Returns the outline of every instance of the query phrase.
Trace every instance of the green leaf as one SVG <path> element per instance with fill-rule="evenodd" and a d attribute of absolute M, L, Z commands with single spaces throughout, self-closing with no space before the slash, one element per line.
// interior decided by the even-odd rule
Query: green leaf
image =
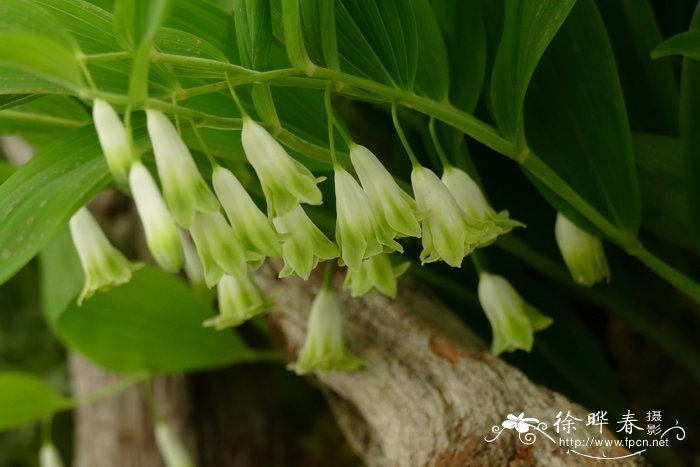
<path fill-rule="evenodd" d="M 639 180 L 643 211 L 642 219 L 644 228 L 662 239 L 700 255 L 700 245 L 696 242 L 686 196 L 683 188 L 684 174 L 683 153 L 680 139 L 650 134 L 634 133 L 633 138 L 635 158 Z"/>
<path fill-rule="evenodd" d="M 4 183 L 16 170 L 16 167 L 8 162 L 0 159 L 0 184 Z"/>
<path fill-rule="evenodd" d="M 681 145 L 684 167 L 684 188 L 691 219 L 694 229 L 696 247 L 700 247 L 700 186 L 697 182 L 697 175 L 700 171 L 700 63 L 694 58 L 687 56 L 683 61 L 681 75 L 680 106 L 680 129 Z M 700 33 L 700 3 L 694 13 L 689 32 L 695 34 Z"/>
<path fill-rule="evenodd" d="M 678 88 L 670 59 L 653 61 L 650 56 L 650 52 L 661 40 L 661 35 L 649 0 L 608 0 L 597 2 L 602 17 L 606 23 L 608 33 L 614 50 L 631 125 L 634 130 L 675 135 L 678 130 Z"/>
<path fill-rule="evenodd" d="M 446 48 L 443 39 L 437 20 L 428 0 L 411 0 L 415 13 L 415 18 L 418 42 L 418 61 L 415 82 L 415 88 L 418 93 L 439 101 L 448 102 L 450 82 Z"/>
<path fill-rule="evenodd" d="M 134 274 L 131 282 L 104 293 L 98 293 L 79 307 L 73 303 L 57 319 L 54 326 L 60 338 L 69 346 L 107 369 L 125 373 L 143 370 L 165 373 L 183 372 L 217 367 L 252 358 L 254 354 L 235 332 L 218 332 L 202 326 L 202 322 L 212 314 L 206 303 L 181 280 L 154 267 L 146 266 Z"/>
<path fill-rule="evenodd" d="M 269 0 L 234 0 L 234 15 L 236 27 L 236 32 L 240 58 L 243 66 L 257 70 L 262 69 L 266 63 L 272 39 L 272 31 Z"/>
<path fill-rule="evenodd" d="M 1 372 L 0 377 L 0 431 L 12 428 L 47 417 L 64 405 L 66 401 L 54 389 L 41 379 L 33 375 L 16 372 Z"/>
<path fill-rule="evenodd" d="M 651 53 L 653 59 L 675 55 L 679 55 L 696 60 L 700 60 L 700 30 L 694 29 L 673 36 L 656 47 Z"/>
<path fill-rule="evenodd" d="M 449 64 L 450 101 L 457 107 L 471 114 L 475 109 L 481 94 L 486 70 L 486 34 L 480 1 L 469 1 L 433 0 L 433 7 L 443 35 Z"/>
<path fill-rule="evenodd" d="M 78 60 L 76 54 L 48 37 L 32 33 L 18 32 L 0 33 L 0 63 L 27 73 L 78 93 L 85 89 L 85 85 L 83 81 Z"/>
<path fill-rule="evenodd" d="M 525 133 L 528 145 L 537 156 L 581 197 L 611 224 L 624 233 L 627 239 L 634 239 L 640 222 L 640 200 L 632 153 L 631 139 L 621 90 L 610 45 L 600 16 L 592 0 L 579 0 L 566 21 L 542 58 L 530 84 L 525 105 Z M 572 197 L 561 191 L 556 194 L 536 180 L 535 184 L 556 208 L 582 227 L 599 234 L 571 205 Z M 525 159 L 523 165 L 528 172 L 538 161 L 534 159 Z"/>
<path fill-rule="evenodd" d="M 409 90 L 413 89 L 418 63 L 418 42 L 416 22 L 413 2 L 407 2 L 403 0 L 385 0 L 378 2 L 371 0 L 344 0 L 336 3 L 336 19 L 338 43 L 338 49 L 341 59 L 341 69 L 346 72 L 365 77 L 382 83 Z"/>
<path fill-rule="evenodd" d="M 116 0 L 114 4 L 114 23 L 115 35 L 122 47 L 128 50 L 135 50 L 141 43 L 148 42 L 152 42 L 158 28 L 161 26 L 168 14 L 170 6 L 170 0 L 151 0 L 147 1 L 131 0 Z"/>
<path fill-rule="evenodd" d="M 568 15 L 577 0 L 533 0 L 529 1 L 507 0 L 506 5 L 504 26 L 501 40 L 495 60 L 491 83 L 491 103 L 493 115 L 500 129 L 507 138 L 514 139 L 521 119 L 522 108 L 529 82 L 542 55 Z"/>
<path fill-rule="evenodd" d="M 73 52 L 79 52 L 79 49 L 73 36 L 64 28 L 59 20 L 49 10 L 45 8 L 39 3 L 28 0 L 3 0 L 0 4 L 0 33 L 17 32 L 32 33 L 48 37 L 60 45 Z"/>
<path fill-rule="evenodd" d="M 84 280 L 84 274 L 70 234 L 70 230 L 67 225 L 61 228 L 58 232 L 42 250 L 39 255 L 40 265 L 40 296 L 42 312 L 47 323 L 53 328 L 58 318 L 76 299 L 83 286 Z"/>
<path fill-rule="evenodd" d="M 336 30 L 336 18 L 335 14 L 336 0 L 301 0 L 300 5 L 301 6 L 303 34 L 307 51 L 312 62 L 316 64 L 323 65 L 330 69 L 337 70 L 340 68 Z"/>
<path fill-rule="evenodd" d="M 59 228 L 66 223 L 72 214 L 105 186 L 109 179 L 107 167 L 103 159 L 94 129 L 90 126 L 75 130 L 59 138 L 38 152 L 31 161 L 16 171 L 0 188 L 0 216 L 4 219 L 0 231 L 0 284 L 4 282 L 31 259 L 52 237 Z"/>
<path fill-rule="evenodd" d="M 0 94 L 0 110 L 8 109 L 30 101 L 37 98 L 37 96 L 29 94 Z"/>
<path fill-rule="evenodd" d="M 57 95 L 42 97 L 27 103 L 18 105 L 8 110 L 0 110 L 0 133 L 23 133 L 64 131 L 81 127 L 90 123 L 91 119 L 85 108 L 74 99 L 64 96 Z"/>

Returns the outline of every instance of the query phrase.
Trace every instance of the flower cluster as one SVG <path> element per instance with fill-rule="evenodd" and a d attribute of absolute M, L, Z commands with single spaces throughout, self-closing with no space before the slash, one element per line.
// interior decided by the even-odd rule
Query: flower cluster
<path fill-rule="evenodd" d="M 307 167 L 295 160 L 265 128 L 244 115 L 241 136 L 244 152 L 260 183 L 268 209 L 261 210 L 236 175 L 212 160 L 211 184 L 203 176 L 176 127 L 161 111 L 146 109 L 148 133 L 153 150 L 159 184 L 132 148 L 130 133 L 112 107 L 100 100 L 94 102 L 93 112 L 96 129 L 109 168 L 118 183 L 128 183 L 144 228 L 147 245 L 155 261 L 164 269 L 174 273 L 184 267 L 191 282 L 216 287 L 220 314 L 203 324 L 219 329 L 238 325 L 271 307 L 251 275 L 268 257 L 281 258 L 284 264 L 279 276 L 296 275 L 307 280 L 320 261 L 336 259 L 347 269 L 344 285 L 354 297 L 376 290 L 392 298 L 397 294 L 397 278 L 407 269 L 408 263 L 394 264 L 391 253 L 404 251 L 400 239 L 408 237 L 422 238 L 421 262 L 426 263 L 440 260 L 459 268 L 465 256 L 522 224 L 509 218 L 507 211 L 497 213 L 488 203 L 480 189 L 466 172 L 448 165 L 441 179 L 432 170 L 415 164 L 411 177 L 413 196 L 403 189 L 381 162 L 368 148 L 350 142 L 349 148 L 351 167 L 345 168 L 334 160 L 333 174 L 336 220 L 334 242 L 315 224 L 306 207 L 323 204 L 320 181 Z M 297 372 L 358 367 L 360 361 L 346 351 L 342 341 L 340 308 L 326 285 L 312 306 L 307 341 L 294 368 Z M 80 302 L 99 290 L 129 281 L 134 266 L 110 244 L 85 209 L 80 211 L 71 219 L 71 230 L 87 277 Z M 513 323 L 523 332 L 540 325 L 522 317 L 533 315 L 514 298 L 503 299 L 518 292 L 496 293 L 490 289 L 511 290 L 500 286 L 479 285 L 480 297 L 494 328 L 506 329 Z M 528 348 L 532 343 L 522 336 L 503 338 L 494 338 L 494 352 L 513 347 Z M 515 310 L 503 318 L 495 309 Z M 482 276 L 482 285 L 495 282 Z M 495 304 L 494 295 L 503 303 Z"/>

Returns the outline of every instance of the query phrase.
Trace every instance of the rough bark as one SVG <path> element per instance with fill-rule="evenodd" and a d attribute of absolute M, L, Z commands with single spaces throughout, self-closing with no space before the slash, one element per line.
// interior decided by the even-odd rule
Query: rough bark
<path fill-rule="evenodd" d="M 559 409 L 585 421 L 588 412 L 559 394 L 531 383 L 521 372 L 489 354 L 484 343 L 431 294 L 410 280 L 404 280 L 395 301 L 375 293 L 356 300 L 341 292 L 337 293 L 345 314 L 345 337 L 353 351 L 368 362 L 363 370 L 352 373 L 334 372 L 313 374 L 309 379 L 323 391 L 348 441 L 368 466 L 542 466 L 596 465 L 600 462 L 568 451 L 536 431 L 537 440 L 529 445 L 519 441 L 515 430 L 505 430 L 491 444 L 483 438 L 494 438 L 492 427 L 499 426 L 508 414 L 524 414 L 551 424 Z M 264 399 L 264 375 L 242 366 L 216 373 L 158 379 L 154 385 L 157 402 L 169 421 L 174 424 L 201 466 L 286 465 L 284 447 L 273 452 L 268 446 L 284 446 L 283 433 L 275 425 L 275 416 Z M 138 391 L 131 390 L 116 398 L 77 409 L 76 466 L 162 466 L 152 438 L 150 417 Z M 268 315 L 274 342 L 293 361 L 305 338 L 308 310 L 321 282 L 317 276 L 306 282 L 294 278 L 276 279 L 277 265 L 265 265 L 257 276 L 263 289 L 277 300 L 278 307 Z M 113 378 L 76 357 L 71 357 L 74 388 L 77 396 L 96 390 Z M 573 439 L 613 439 L 612 433 L 578 424 L 576 432 L 561 437 Z M 630 454 L 623 448 L 578 448 L 579 453 L 595 456 L 619 457 Z M 616 461 L 605 461 L 606 465 L 641 465 L 644 460 L 636 456 Z M 555 440 L 559 438 L 551 426 L 545 430 Z M 339 273 L 335 286 L 339 290 L 341 278 Z"/>
<path fill-rule="evenodd" d="M 538 440 L 529 445 L 519 441 L 515 430 L 504 430 L 493 443 L 486 442 L 484 437 L 493 438 L 492 427 L 499 426 L 508 414 L 521 414 L 552 424 L 559 409 L 583 420 L 574 433 L 561 437 L 575 439 L 614 439 L 612 433 L 584 426 L 587 411 L 561 395 L 532 383 L 519 370 L 490 355 L 482 341 L 441 303 L 412 281 L 405 280 L 400 284 L 398 296 L 394 301 L 376 293 L 357 299 L 338 293 L 345 315 L 344 334 L 352 350 L 367 361 L 366 369 L 354 373 L 332 372 L 314 375 L 314 381 L 324 392 L 346 437 L 369 466 L 518 466 L 541 465 L 545 466 L 590 465 L 600 462 L 569 452 L 535 431 Z M 278 295 L 278 305 L 268 319 L 277 331 L 278 343 L 292 359 L 303 343 L 310 304 L 320 285 L 318 276 L 306 283 L 296 278 L 276 279 L 275 267 L 269 267 L 259 276 L 266 292 Z M 629 454 L 624 448 L 578 448 L 581 453 L 594 456 L 620 457 Z M 606 465 L 640 465 L 643 461 L 639 456 L 616 461 L 606 461 Z M 556 441 L 557 435 L 551 426 L 546 430 Z M 335 288 L 340 289 L 341 275 L 336 275 Z"/>

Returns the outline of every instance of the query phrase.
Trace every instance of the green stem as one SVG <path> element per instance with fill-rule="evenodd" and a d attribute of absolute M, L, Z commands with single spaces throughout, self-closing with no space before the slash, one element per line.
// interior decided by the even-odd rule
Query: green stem
<path fill-rule="evenodd" d="M 473 265 L 479 275 L 483 273 L 488 273 L 489 269 L 486 264 L 486 260 L 484 256 L 483 257 L 483 252 L 477 251 L 473 251 L 470 257 Z"/>
<path fill-rule="evenodd" d="M 332 281 L 333 275 L 335 268 L 335 260 L 327 260 L 325 266 L 324 275 L 322 285 L 322 289 L 326 291 L 332 291 Z"/>
<path fill-rule="evenodd" d="M 397 110 L 397 106 L 395 102 L 393 102 L 391 108 L 392 119 L 398 135 L 401 142 L 405 149 L 412 164 L 414 168 L 421 166 L 416 157 L 403 131 L 398 119 Z"/>
<path fill-rule="evenodd" d="M 444 169 L 451 167 L 453 166 L 449 161 L 440 141 L 436 131 L 435 124 L 435 118 L 431 116 L 429 123 L 429 130 L 432 141 L 439 158 Z"/>
<path fill-rule="evenodd" d="M 200 132 L 196 125 L 192 121 L 191 123 L 192 129 L 206 156 L 213 170 L 219 166 L 219 165 L 214 158 L 212 154 L 207 145 L 202 137 Z"/>
<path fill-rule="evenodd" d="M 329 142 L 329 146 L 332 163 L 334 168 L 338 167 L 338 163 L 335 150 L 334 133 L 334 120 L 333 109 L 331 99 L 331 91 L 333 84 L 329 79 L 324 94 L 324 102 L 327 115 L 328 136 Z"/>
<path fill-rule="evenodd" d="M 700 304 L 700 285 L 684 274 L 661 260 L 643 247 L 636 250 L 629 252 L 636 257 L 651 270 L 657 275 L 676 288 L 683 291 L 698 304 Z M 697 312 L 700 312 L 700 308 L 694 307 Z"/>
<path fill-rule="evenodd" d="M 119 381 L 79 398 L 74 398 L 68 399 L 66 403 L 63 407 L 65 409 L 71 409 L 80 406 L 93 403 L 105 399 L 125 390 L 134 385 L 149 379 L 152 376 L 146 372 L 139 372 L 125 377 Z"/>

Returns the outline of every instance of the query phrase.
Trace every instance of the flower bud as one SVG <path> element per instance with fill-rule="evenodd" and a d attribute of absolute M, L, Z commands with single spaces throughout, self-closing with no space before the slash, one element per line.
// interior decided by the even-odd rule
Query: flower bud
<path fill-rule="evenodd" d="M 61 459 L 59 452 L 51 442 L 44 442 L 40 449 L 39 455 L 39 459 L 40 467 L 63 467 L 64 465 Z"/>
<path fill-rule="evenodd" d="M 194 463 L 191 460 L 189 454 L 179 438 L 172 428 L 163 421 L 156 422 L 154 433 L 157 445 L 167 467 L 194 467 Z"/>
<path fill-rule="evenodd" d="M 370 206 L 367 197 L 353 176 L 340 167 L 335 167 L 335 186 L 337 221 L 336 239 L 341 249 L 342 260 L 350 268 L 359 268 L 362 260 L 386 251 L 403 251 L 402 247 L 393 239 L 391 234 L 380 226 Z"/>
<path fill-rule="evenodd" d="M 247 274 L 247 260 L 259 259 L 258 255 L 248 255 L 234 232 L 221 213 L 196 213 L 190 231 L 205 272 L 205 281 L 208 287 L 213 287 L 223 276 L 224 272 L 239 277 Z"/>
<path fill-rule="evenodd" d="M 249 319 L 268 310 L 272 304 L 266 300 L 250 273 L 238 277 L 225 274 L 218 283 L 217 290 L 219 309 L 219 315 L 204 322 L 204 326 L 213 327 L 218 330 L 240 325 Z"/>
<path fill-rule="evenodd" d="M 285 265 L 280 273 L 280 277 L 285 277 L 294 273 L 306 280 L 321 259 L 328 260 L 340 256 L 336 244 L 332 242 L 314 225 L 300 205 L 296 205 L 293 209 L 281 216 L 273 219 L 273 223 L 277 231 L 282 237 L 282 254 Z"/>
<path fill-rule="evenodd" d="M 397 278 L 405 272 L 411 264 L 404 262 L 397 266 L 393 266 L 388 254 L 379 254 L 363 261 L 359 268 L 348 268 L 344 283 L 344 288 L 349 288 L 353 297 L 361 296 L 366 294 L 373 288 L 375 288 L 385 295 L 392 298 L 396 297 L 397 287 Z"/>
<path fill-rule="evenodd" d="M 196 210 L 207 212 L 216 212 L 219 208 L 218 202 L 199 172 L 195 163 L 187 147 L 171 122 L 163 113 L 153 110 L 147 110 L 147 126 L 154 153 L 159 176 L 163 187 L 164 197 L 176 221 L 185 228 L 190 226 Z"/>
<path fill-rule="evenodd" d="M 423 167 L 415 167 L 412 173 L 411 178 L 418 209 L 421 215 L 423 249 L 420 258 L 423 263 L 433 262 L 441 259 L 453 267 L 460 267 L 463 258 L 472 252 L 481 241 L 484 232 L 467 221 L 465 213 L 461 210 L 454 197 L 433 171 Z"/>
<path fill-rule="evenodd" d="M 78 300 L 78 305 L 82 304 L 84 300 L 88 299 L 98 290 L 102 291 L 128 282 L 131 278 L 132 272 L 137 266 L 129 262 L 120 251 L 111 244 L 87 208 L 83 207 L 74 214 L 69 223 L 72 239 L 77 251 L 85 276 L 85 282 Z"/>
<path fill-rule="evenodd" d="M 137 162 L 132 165 L 129 175 L 129 182 L 131 190 L 145 233 L 147 245 L 156 262 L 165 270 L 173 273 L 179 271 L 184 261 L 183 251 L 179 231 L 167 208 L 151 174 L 141 162 Z"/>
<path fill-rule="evenodd" d="M 565 263 L 573 278 L 577 283 L 587 286 L 591 286 L 597 282 L 604 280 L 610 281 L 610 272 L 601 240 L 576 226 L 563 215 L 558 213 L 555 225 L 555 235 L 556 241 Z"/>
<path fill-rule="evenodd" d="M 185 231 L 181 230 L 181 240 L 184 256 L 184 271 L 189 283 L 196 287 L 200 287 L 206 283 L 203 265 L 199 257 L 195 246 L 189 235 Z"/>
<path fill-rule="evenodd" d="M 316 184 L 323 179 L 316 179 L 310 171 L 302 164 L 292 158 L 267 130 L 249 118 L 244 118 L 242 132 L 242 143 L 247 159 L 253 167 L 261 183 L 268 205 L 268 215 L 273 216 L 281 216 L 287 213 L 299 203 L 318 205 L 322 204 L 322 195 Z"/>
<path fill-rule="evenodd" d="M 281 257 L 281 248 L 279 240 L 269 219 L 261 212 L 242 185 L 232 172 L 219 166 L 214 169 L 212 178 L 215 192 L 234 230 L 244 246 L 248 251 L 257 252 L 262 256 Z"/>
<path fill-rule="evenodd" d="M 478 226 L 483 230 L 484 234 L 479 246 L 486 246 L 496 240 L 497 236 L 507 233 L 515 227 L 525 225 L 517 221 L 509 219 L 508 211 L 502 211 L 498 213 L 489 205 L 480 188 L 466 172 L 453 167 L 446 167 L 441 180 L 451 193 L 459 206 L 472 224 Z"/>
<path fill-rule="evenodd" d="M 134 159 L 132 149 L 124 125 L 115 110 L 105 101 L 97 98 L 93 103 L 93 119 L 97 134 L 109 169 L 115 179 L 120 183 L 124 183 L 127 181 L 129 170 Z"/>
<path fill-rule="evenodd" d="M 518 349 L 530 351 L 534 341 L 534 331 L 544 329 L 552 323 L 552 319 L 540 313 L 537 309 L 525 302 L 519 294 L 506 279 L 498 275 L 486 273 L 480 273 L 478 292 L 479 301 L 492 327 L 493 336 L 491 350 L 495 356 L 506 350 L 511 351 Z"/>
<path fill-rule="evenodd" d="M 400 188 L 392 176 L 372 152 L 360 145 L 352 144 L 350 148 L 350 157 L 354 168 L 362 184 L 363 189 L 367 195 L 372 208 L 381 222 L 385 222 L 391 229 L 401 236 L 420 237 L 421 233 L 419 224 L 416 215 L 416 202 Z"/>
<path fill-rule="evenodd" d="M 332 292 L 324 288 L 319 293 L 313 301 L 309 317 L 306 340 L 296 362 L 289 367 L 299 374 L 303 374 L 315 370 L 325 371 L 336 370 L 352 371 L 360 368 L 364 362 L 355 356 L 346 348 L 342 334 L 342 319 L 340 307 Z"/>

